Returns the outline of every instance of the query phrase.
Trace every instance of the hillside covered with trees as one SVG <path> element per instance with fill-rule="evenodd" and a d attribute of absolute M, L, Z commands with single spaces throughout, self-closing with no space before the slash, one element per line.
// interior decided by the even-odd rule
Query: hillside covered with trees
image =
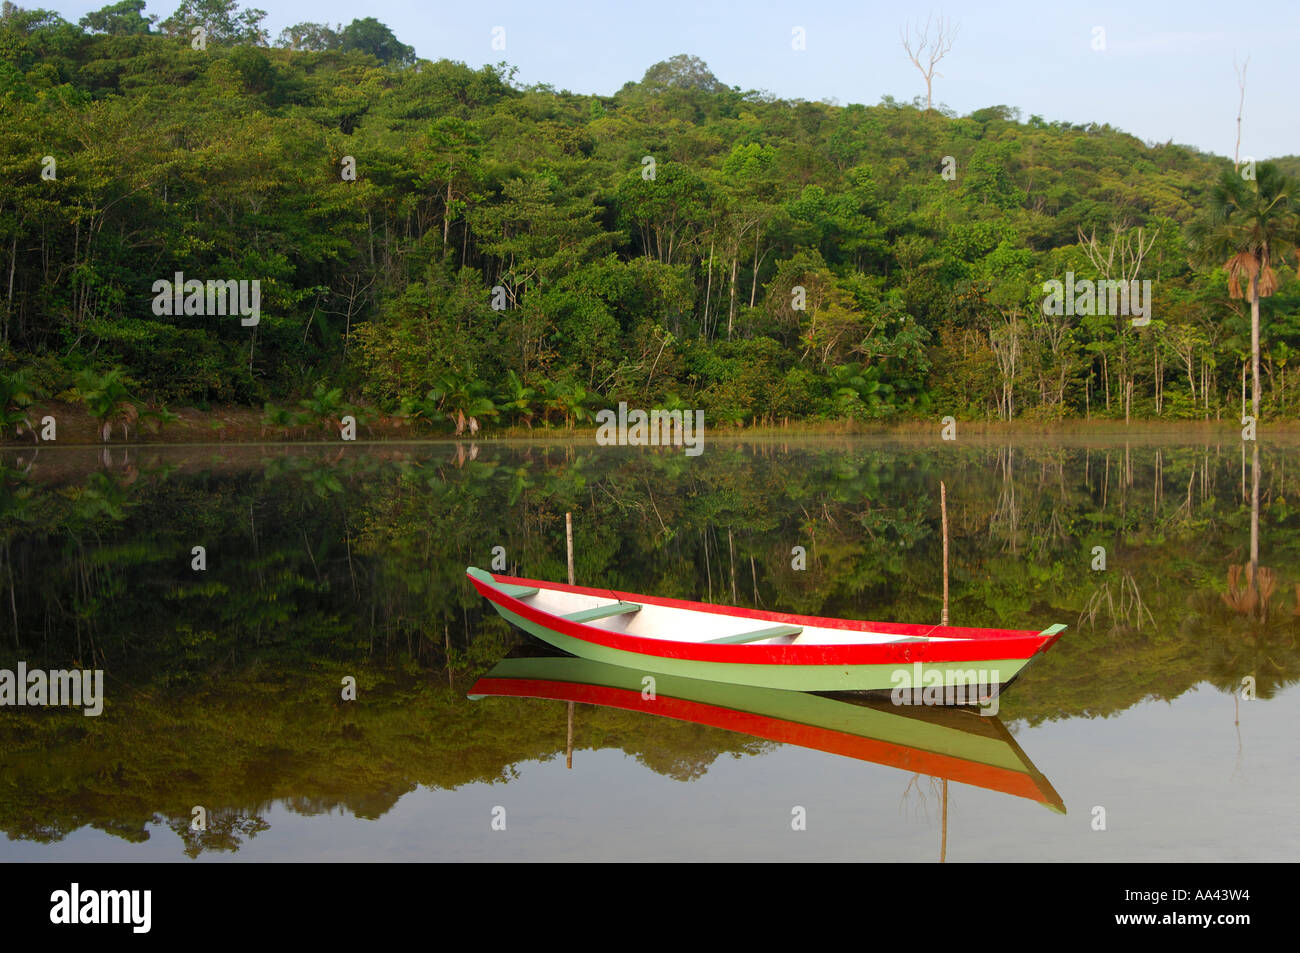
<path fill-rule="evenodd" d="M 142 0 L 125 0 L 70 24 L 53 12 L 3 5 L 0 44 L 0 435 L 9 437 L 41 399 L 79 400 L 106 421 L 168 406 L 266 405 L 267 420 L 289 428 L 299 407 L 323 417 L 350 405 L 443 427 L 583 424 L 601 406 L 703 408 L 712 425 L 788 419 L 1029 418 L 1236 419 L 1250 374 L 1252 286 L 1259 290 L 1261 415 L 1278 420 L 1300 409 L 1292 358 L 1300 349 L 1300 291 L 1293 251 L 1300 205 L 1294 158 L 1234 171 L 1232 161 L 1171 143 L 1150 145 L 1106 125 L 1069 125 L 998 104 L 961 116 L 886 97 L 873 106 L 785 100 L 728 86 L 695 57 L 675 56 L 607 97 L 515 84 L 513 69 L 421 60 L 377 19 L 293 26 L 272 41 L 257 10 L 239 10 L 232 0 L 187 0 L 164 22 L 144 17 Z M 1151 322 L 1137 327 L 1127 314 L 1044 314 L 1044 282 L 1150 279 Z M 158 313 L 156 281 L 259 281 L 261 314 L 251 326 L 234 314 Z M 1268 193 L 1272 244 L 1259 267 L 1225 271 L 1225 241 L 1240 251 L 1243 203 Z"/>

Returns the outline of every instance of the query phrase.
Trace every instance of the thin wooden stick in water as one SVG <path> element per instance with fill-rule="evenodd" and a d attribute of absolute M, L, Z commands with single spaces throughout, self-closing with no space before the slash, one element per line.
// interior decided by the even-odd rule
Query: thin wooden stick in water
<path fill-rule="evenodd" d="M 566 536 L 568 579 L 570 585 L 575 585 L 573 534 L 571 512 L 566 512 Z M 572 769 L 572 762 L 573 731 L 574 719 L 574 702 L 570 701 L 567 706 L 566 769 Z"/>
<path fill-rule="evenodd" d="M 574 725 L 574 702 L 568 702 L 567 721 L 566 754 L 566 768 L 572 770 L 573 731 Z"/>
<path fill-rule="evenodd" d="M 949 621 L 949 555 L 948 524 L 946 506 L 946 484 L 941 480 L 941 507 L 943 550 L 943 597 L 941 625 L 948 625 Z"/>
<path fill-rule="evenodd" d="M 570 512 L 566 512 L 566 532 L 567 548 L 568 580 L 570 585 L 575 585 L 574 555 L 573 542 L 572 516 Z"/>

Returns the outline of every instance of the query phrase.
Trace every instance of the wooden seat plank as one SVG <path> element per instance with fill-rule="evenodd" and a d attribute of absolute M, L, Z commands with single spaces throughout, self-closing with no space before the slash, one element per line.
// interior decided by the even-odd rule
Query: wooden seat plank
<path fill-rule="evenodd" d="M 627 614 L 638 612 L 643 607 L 639 604 L 626 602 L 621 602 L 610 605 L 602 606 L 576 611 L 559 617 L 571 622 L 584 623 L 618 615 Z"/>
<path fill-rule="evenodd" d="M 782 624 L 755 631 L 706 640 L 706 644 L 741 644 L 783 636 L 794 636 L 799 634 L 804 630 L 799 626 Z"/>

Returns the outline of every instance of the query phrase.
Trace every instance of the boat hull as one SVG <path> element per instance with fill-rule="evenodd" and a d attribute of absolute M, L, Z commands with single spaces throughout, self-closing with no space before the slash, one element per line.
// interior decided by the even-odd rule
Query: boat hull
<path fill-rule="evenodd" d="M 997 659 L 964 666 L 948 663 L 913 662 L 902 667 L 897 663 L 823 665 L 808 664 L 786 665 L 717 662 L 659 656 L 612 648 L 564 634 L 492 603 L 502 618 L 558 649 L 581 658 L 647 672 L 703 680 L 805 692 L 868 691 L 891 692 L 900 688 L 900 672 L 906 672 L 908 700 L 924 701 L 926 687 L 955 703 L 978 704 L 1003 690 L 1031 660 L 1027 659 Z M 957 702 L 959 693 L 965 702 Z"/>
<path fill-rule="evenodd" d="M 495 586 L 470 577 L 473 583 L 505 620 L 559 650 L 581 658 L 645 672 L 712 681 L 804 692 L 870 691 L 895 693 L 899 701 L 929 704 L 979 704 L 1001 692 L 1043 651 L 1055 641 L 1056 635 L 1002 639 L 990 638 L 946 642 L 925 647 L 900 645 L 846 646 L 839 650 L 821 646 L 705 646 L 659 639 L 633 638 L 569 622 L 532 609 Z M 772 648 L 784 654 L 773 659 Z"/>

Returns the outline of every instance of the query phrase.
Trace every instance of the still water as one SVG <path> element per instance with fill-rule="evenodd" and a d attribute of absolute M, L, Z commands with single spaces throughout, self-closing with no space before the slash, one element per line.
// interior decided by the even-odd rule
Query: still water
<path fill-rule="evenodd" d="M 1181 442 L 844 440 L 712 442 L 698 458 L 674 450 L 551 443 L 16 450 L 0 451 L 0 670 L 94 668 L 104 672 L 103 714 L 51 707 L 0 707 L 0 860 L 680 860 L 1291 860 L 1300 829 L 1293 807 L 1300 771 L 1297 617 L 1300 448 L 1286 441 L 1252 447 L 1214 436 Z M 483 604 L 462 575 L 469 564 L 558 582 L 566 578 L 564 512 L 573 512 L 578 583 L 813 615 L 933 624 L 941 612 L 940 480 L 947 485 L 953 624 L 1024 629 L 1067 623 L 1067 634 L 1002 696 L 996 719 L 965 710 L 899 710 L 878 701 L 775 693 L 722 695 L 705 683 L 662 685 L 658 705 L 641 700 L 638 675 L 548 657 Z M 1258 586 L 1247 584 L 1254 540 Z"/>

